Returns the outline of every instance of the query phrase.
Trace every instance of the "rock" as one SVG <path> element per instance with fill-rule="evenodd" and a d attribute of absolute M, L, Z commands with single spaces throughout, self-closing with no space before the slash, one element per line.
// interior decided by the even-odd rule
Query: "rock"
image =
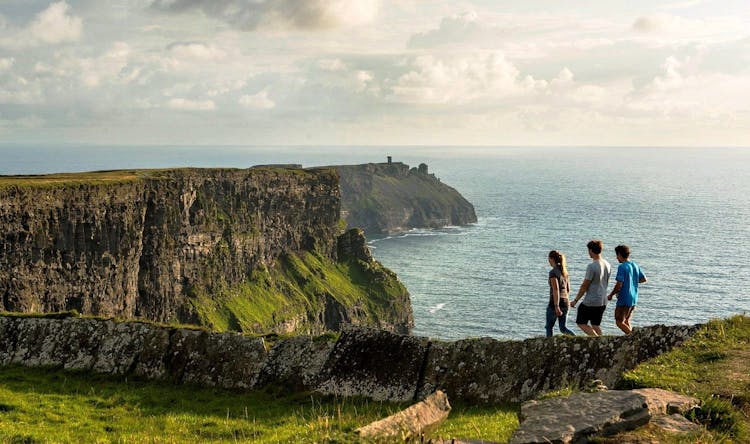
<path fill-rule="evenodd" d="M 442 392 L 438 391 L 429 396 L 424 400 L 415 404 L 404 410 L 388 417 L 355 430 L 362 438 L 398 438 L 405 440 L 428 437 L 436 430 L 448 416 L 451 409 L 447 396 Z"/>
<path fill-rule="evenodd" d="M 107 336 L 103 338 L 94 363 L 92 369 L 97 372 L 118 375 L 125 375 L 133 371 L 135 366 L 142 357 L 146 361 L 147 354 L 143 353 L 146 338 L 152 333 L 153 326 L 142 322 L 122 322 L 106 321 L 107 327 Z"/>
<path fill-rule="evenodd" d="M 428 339 L 390 333 L 371 329 L 350 329 L 345 331 L 335 345 L 321 373 L 321 382 L 316 390 L 320 393 L 344 396 L 363 396 L 380 401 L 409 401 L 414 399 L 428 344 Z"/>
<path fill-rule="evenodd" d="M 173 363 L 177 363 L 182 369 L 180 382 L 205 386 L 239 389 L 249 389 L 253 387 L 267 355 L 262 338 L 246 337 L 236 333 L 212 334 L 187 330 L 177 330 L 172 338 L 173 346 L 169 351 L 173 358 Z M 179 372 L 178 368 L 173 368 L 175 375 Z"/>
<path fill-rule="evenodd" d="M 680 414 L 674 413 L 675 414 L 660 416 L 652 419 L 651 423 L 665 431 L 676 434 L 681 434 L 694 432 L 700 430 L 702 427 L 698 424 L 692 422 Z"/>
<path fill-rule="evenodd" d="M 654 417 L 675 414 L 684 414 L 700 404 L 700 400 L 696 398 L 683 395 L 671 391 L 655 388 L 634 389 L 632 393 L 636 393 L 644 397 L 652 416 Z"/>
<path fill-rule="evenodd" d="M 562 398 L 557 398 L 540 401 L 529 401 L 522 406 L 521 415 L 523 421 L 510 440 L 510 444 L 535 444 L 550 443 L 561 444 L 585 442 L 588 437 L 614 434 L 639 427 L 647 423 L 651 417 L 645 398 L 641 395 L 630 391 L 607 391 L 594 393 L 578 393 Z"/>
<path fill-rule="evenodd" d="M 280 340 L 271 348 L 258 379 L 257 386 L 261 387 L 271 385 L 282 387 L 286 390 L 293 392 L 313 390 L 319 382 L 319 376 L 336 342 L 323 339 L 316 340 L 309 336 L 299 336 Z"/>
<path fill-rule="evenodd" d="M 16 352 L 16 345 L 17 339 L 16 335 L 17 331 L 17 320 L 14 318 L 4 316 L 0 316 L 0 365 L 3 366 L 10 364 Z"/>
<path fill-rule="evenodd" d="M 357 259 L 368 263 L 372 262 L 373 258 L 362 230 L 358 228 L 353 228 L 348 230 L 338 238 L 337 251 L 339 260 L 346 260 Z"/>

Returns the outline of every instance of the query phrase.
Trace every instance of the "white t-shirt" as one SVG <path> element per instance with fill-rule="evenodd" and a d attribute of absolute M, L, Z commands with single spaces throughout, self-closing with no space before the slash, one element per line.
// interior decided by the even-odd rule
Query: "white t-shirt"
<path fill-rule="evenodd" d="M 611 266 L 609 262 L 604 259 L 600 259 L 591 262 L 587 267 L 585 277 L 586 280 L 590 280 L 590 284 L 585 295 L 582 303 L 588 306 L 605 306 L 607 302 L 607 290 L 609 279 L 611 272 Z"/>

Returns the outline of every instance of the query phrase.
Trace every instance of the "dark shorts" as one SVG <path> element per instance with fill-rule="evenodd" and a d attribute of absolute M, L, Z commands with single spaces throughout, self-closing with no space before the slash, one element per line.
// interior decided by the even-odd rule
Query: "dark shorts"
<path fill-rule="evenodd" d="M 582 303 L 579 306 L 577 310 L 576 323 L 579 324 L 588 324 L 589 322 L 593 326 L 599 326 L 601 322 L 606 306 L 588 306 Z"/>
<path fill-rule="evenodd" d="M 635 310 L 635 306 L 616 306 L 615 311 L 615 317 L 616 321 L 622 321 L 629 320 L 632 315 L 633 311 Z"/>

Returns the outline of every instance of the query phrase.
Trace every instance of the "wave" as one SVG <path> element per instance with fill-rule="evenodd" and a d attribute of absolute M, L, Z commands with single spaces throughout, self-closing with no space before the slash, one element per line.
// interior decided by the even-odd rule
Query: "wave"
<path fill-rule="evenodd" d="M 429 309 L 428 312 L 432 314 L 436 313 L 438 311 L 442 310 L 445 306 L 447 304 L 443 303 L 438 303 L 438 304 Z"/>
<path fill-rule="evenodd" d="M 419 228 L 415 228 L 405 232 L 385 236 L 368 240 L 368 245 L 384 241 L 396 239 L 400 239 L 412 237 L 422 237 L 445 236 L 465 236 L 471 234 L 466 228 L 465 226 L 448 226 L 444 227 L 432 229 Z"/>

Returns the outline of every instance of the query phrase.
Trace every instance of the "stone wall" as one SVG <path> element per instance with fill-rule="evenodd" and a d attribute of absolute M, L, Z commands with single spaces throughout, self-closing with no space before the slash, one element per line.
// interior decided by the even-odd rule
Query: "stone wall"
<path fill-rule="evenodd" d="M 521 341 L 500 341 L 486 338 L 444 342 L 368 329 L 351 329 L 342 333 L 338 340 L 300 336 L 268 343 L 263 338 L 243 336 L 236 333 L 220 333 L 165 327 L 144 323 L 68 317 L 59 319 L 0 316 L 0 365 L 48 366 L 134 376 L 175 383 L 190 383 L 236 389 L 252 389 L 272 385 L 298 391 L 307 390 L 343 396 L 363 396 L 378 400 L 407 401 L 422 398 L 439 389 L 447 393 L 450 400 L 478 404 L 493 404 L 528 400 L 543 392 L 583 384 L 593 379 L 600 379 L 608 386 L 614 385 L 624 371 L 634 368 L 638 363 L 668 351 L 691 337 L 700 326 L 658 326 L 639 328 L 630 336 L 533 338 Z"/>

